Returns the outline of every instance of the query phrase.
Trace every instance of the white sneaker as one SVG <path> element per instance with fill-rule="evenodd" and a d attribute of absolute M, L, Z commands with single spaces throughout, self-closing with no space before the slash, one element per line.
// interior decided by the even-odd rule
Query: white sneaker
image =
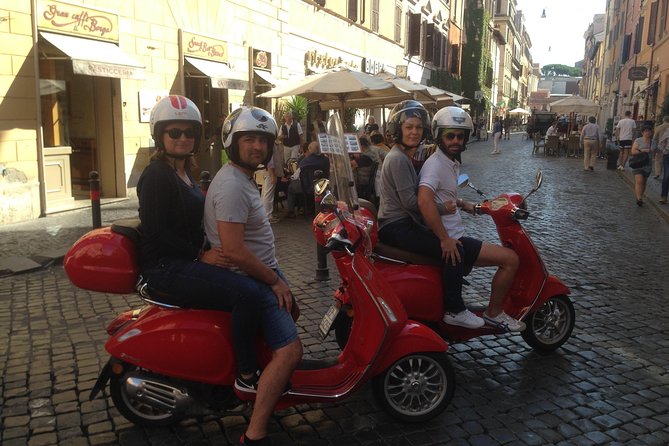
<path fill-rule="evenodd" d="M 485 322 L 482 318 L 477 315 L 466 309 L 459 313 L 445 313 L 442 320 L 447 324 L 461 326 L 467 328 L 479 328 L 483 326 Z"/>
<path fill-rule="evenodd" d="M 625 168 L 621 165 L 620 165 L 616 168 L 619 170 L 623 171 L 624 169 Z"/>
<path fill-rule="evenodd" d="M 490 325 L 503 330 L 511 332 L 520 332 L 525 330 L 526 326 L 524 322 L 517 320 L 508 315 L 502 311 L 498 316 L 492 317 L 483 312 L 483 318 L 486 324 Z"/>

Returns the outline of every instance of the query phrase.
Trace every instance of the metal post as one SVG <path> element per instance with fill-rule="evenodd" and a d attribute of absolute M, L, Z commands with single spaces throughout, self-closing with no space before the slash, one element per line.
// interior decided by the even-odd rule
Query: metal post
<path fill-rule="evenodd" d="M 329 281 L 329 271 L 327 263 L 327 254 L 324 247 L 317 243 L 317 264 L 315 280 L 320 281 Z M 320 206 L 321 196 L 315 193 L 315 186 L 314 189 L 314 213 L 317 213 Z M 314 187 L 317 181 L 325 177 L 326 175 L 323 171 L 319 170 L 314 172 Z"/>
<path fill-rule="evenodd" d="M 200 188 L 202 192 L 206 195 L 208 191 L 209 186 L 211 182 L 211 176 L 209 171 L 202 171 L 200 175 Z"/>
<path fill-rule="evenodd" d="M 89 174 L 90 195 L 92 214 L 92 220 L 93 228 L 99 228 L 102 226 L 101 221 L 100 193 L 100 186 L 99 173 L 96 171 L 91 171 Z"/>

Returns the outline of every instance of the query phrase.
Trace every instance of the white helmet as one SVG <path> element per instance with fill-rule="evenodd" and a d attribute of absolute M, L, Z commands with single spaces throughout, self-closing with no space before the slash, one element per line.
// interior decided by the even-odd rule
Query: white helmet
<path fill-rule="evenodd" d="M 439 144 L 441 144 L 441 137 L 440 132 L 444 129 L 463 129 L 465 134 L 464 143 L 466 144 L 473 129 L 473 125 L 471 117 L 466 111 L 459 107 L 453 106 L 448 106 L 439 110 L 432 119 L 431 129 L 434 140 Z"/>
<path fill-rule="evenodd" d="M 150 120 L 150 131 L 153 138 L 158 149 L 164 149 L 163 140 L 163 132 L 166 125 L 172 122 L 192 122 L 196 135 L 194 147 L 194 152 L 198 148 L 201 137 L 202 127 L 202 118 L 199 110 L 193 101 L 181 95 L 170 95 L 158 101 L 151 111 Z"/>
<path fill-rule="evenodd" d="M 272 158 L 274 145 L 278 132 L 278 127 L 275 120 L 270 113 L 263 109 L 256 107 L 243 106 L 233 112 L 228 116 L 223 124 L 221 138 L 229 159 L 238 164 L 244 165 L 240 161 L 238 143 L 239 137 L 246 133 L 262 134 L 267 137 L 268 143 L 268 153 L 266 158 L 262 164 L 267 165 Z M 254 169 L 258 166 L 243 166 Z"/>

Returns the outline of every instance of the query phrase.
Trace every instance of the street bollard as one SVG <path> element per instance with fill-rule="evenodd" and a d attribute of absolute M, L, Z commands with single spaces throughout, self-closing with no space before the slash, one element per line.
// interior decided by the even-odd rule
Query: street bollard
<path fill-rule="evenodd" d="M 89 185 L 90 195 L 92 214 L 92 220 L 93 228 L 99 228 L 102 226 L 101 221 L 100 193 L 100 184 L 99 173 L 96 171 L 91 171 L 89 174 Z"/>
<path fill-rule="evenodd" d="M 329 281 L 329 271 L 327 263 L 327 254 L 324 247 L 317 243 L 317 264 L 315 280 L 320 281 Z M 317 213 L 320 206 L 321 196 L 315 193 L 315 186 L 314 189 L 314 213 Z M 314 187 L 317 181 L 325 177 L 324 171 L 318 170 L 314 172 Z"/>
<path fill-rule="evenodd" d="M 202 192 L 206 195 L 208 191 L 209 186 L 211 182 L 211 176 L 209 171 L 202 171 L 200 175 L 200 188 Z"/>

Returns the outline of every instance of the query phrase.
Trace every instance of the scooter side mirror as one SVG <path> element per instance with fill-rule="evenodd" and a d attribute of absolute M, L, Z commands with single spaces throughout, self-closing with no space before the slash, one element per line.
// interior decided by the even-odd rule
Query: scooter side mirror
<path fill-rule="evenodd" d="M 460 188 L 464 188 L 468 186 L 470 181 L 470 176 L 469 178 L 468 174 L 462 173 L 464 174 L 460 174 L 458 178 L 458 187 Z"/>
<path fill-rule="evenodd" d="M 314 191 L 317 196 L 321 195 L 328 189 L 329 185 L 329 180 L 326 178 L 320 178 L 316 183 L 314 187 Z"/>
<path fill-rule="evenodd" d="M 337 201 L 333 194 L 328 190 L 325 195 L 322 199 L 320 203 L 320 212 L 335 212 L 337 209 Z"/>
<path fill-rule="evenodd" d="M 534 190 L 538 190 L 541 187 L 543 179 L 543 174 L 541 170 L 538 170 L 535 177 L 535 183 Z"/>

